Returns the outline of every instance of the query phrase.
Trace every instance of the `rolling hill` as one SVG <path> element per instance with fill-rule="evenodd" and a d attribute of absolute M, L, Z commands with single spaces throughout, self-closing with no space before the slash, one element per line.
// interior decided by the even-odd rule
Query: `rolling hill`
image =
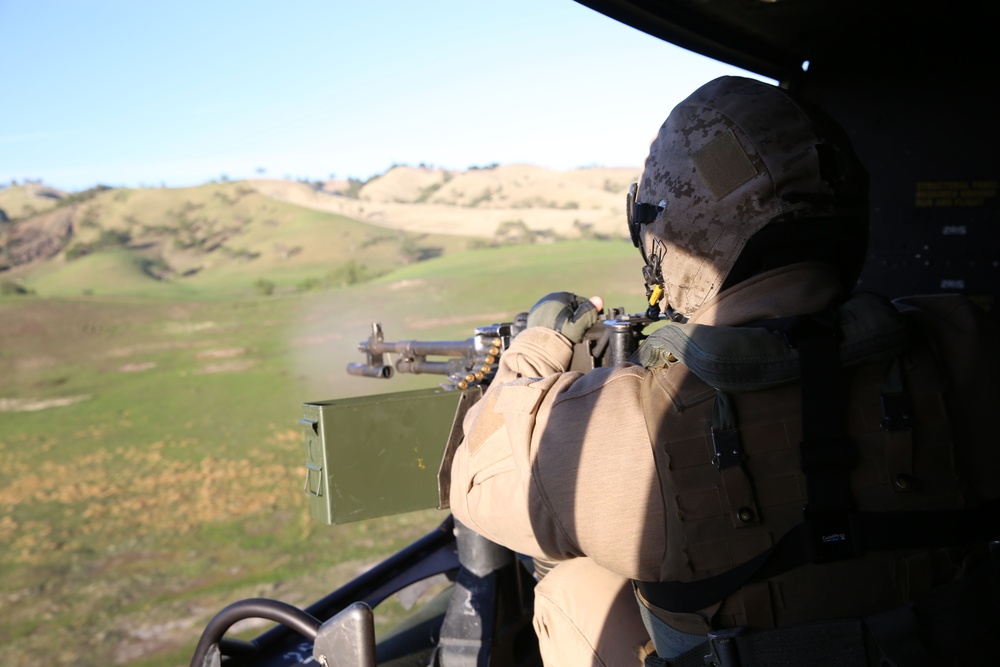
<path fill-rule="evenodd" d="M 553 171 L 527 165 L 506 165 L 456 172 L 426 167 L 398 166 L 358 187 L 353 198 L 344 195 L 351 190 L 344 181 L 330 181 L 317 187 L 288 181 L 249 181 L 260 192 L 278 200 L 336 213 L 382 226 L 415 232 L 453 234 L 491 238 L 504 223 L 516 223 L 543 235 L 574 238 L 589 235 L 624 237 L 623 205 L 629 184 L 638 179 L 640 168 L 587 168 L 568 171 Z"/>
<path fill-rule="evenodd" d="M 9 219 L 26 218 L 38 213 L 42 213 L 54 207 L 68 195 L 64 192 L 38 183 L 28 183 L 21 185 L 14 185 L 0 189 L 0 223 Z"/>
<path fill-rule="evenodd" d="M 71 195 L 37 183 L 0 189 L 0 282 L 28 291 L 50 295 L 90 293 L 105 294 L 230 293 L 253 290 L 300 289 L 357 282 L 418 261 L 480 246 L 554 241 L 569 238 L 624 238 L 621 209 L 628 184 L 638 176 L 638 170 L 597 168 L 557 172 L 524 165 L 509 165 L 455 172 L 425 167 L 398 166 L 368 181 L 315 183 L 269 180 L 213 183 L 187 188 L 95 188 Z"/>

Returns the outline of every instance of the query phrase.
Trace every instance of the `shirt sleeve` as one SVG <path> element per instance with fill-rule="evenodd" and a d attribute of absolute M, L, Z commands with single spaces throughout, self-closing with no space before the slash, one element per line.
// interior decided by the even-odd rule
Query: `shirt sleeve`
<path fill-rule="evenodd" d="M 498 374 L 482 399 L 469 412 L 464 422 L 465 440 L 456 453 L 452 468 L 451 507 L 457 519 L 491 540 L 523 554 L 557 560 L 587 555 L 605 568 L 629 578 L 657 579 L 665 545 L 664 506 L 640 397 L 646 369 L 632 365 L 596 369 L 588 373 L 564 372 L 572 357 L 572 344 L 557 332 L 539 327 L 522 331 L 501 358 Z"/>

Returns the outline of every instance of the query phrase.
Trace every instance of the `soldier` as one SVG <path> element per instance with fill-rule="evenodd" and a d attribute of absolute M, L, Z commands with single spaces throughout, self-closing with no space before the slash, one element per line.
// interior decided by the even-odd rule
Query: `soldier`
<path fill-rule="evenodd" d="M 961 298 L 945 296 L 888 301 L 868 293 L 851 294 L 863 264 L 867 239 L 867 177 L 842 130 L 820 111 L 773 85 L 727 76 L 702 86 L 672 111 L 653 142 L 641 179 L 628 196 L 628 222 L 633 241 L 642 253 L 649 308 L 671 320 L 645 340 L 633 363 L 581 373 L 567 372 L 573 345 L 596 320 L 602 301 L 556 292 L 532 307 L 526 328 L 504 354 L 495 381 L 464 421 L 466 437 L 454 459 L 451 504 L 455 517 L 490 540 L 556 565 L 537 586 L 535 622 L 546 664 L 640 664 L 634 647 L 651 636 L 656 652 L 649 664 L 791 665 L 968 662 L 980 658 L 997 624 L 987 545 L 998 533 L 1000 449 L 987 421 L 999 398 L 997 356 L 980 311 Z"/>

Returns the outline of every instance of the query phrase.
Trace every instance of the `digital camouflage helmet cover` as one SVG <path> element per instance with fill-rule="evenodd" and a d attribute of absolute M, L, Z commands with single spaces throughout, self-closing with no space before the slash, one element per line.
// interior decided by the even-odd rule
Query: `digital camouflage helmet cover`
<path fill-rule="evenodd" d="M 867 230 L 867 176 L 842 129 L 826 115 L 776 86 L 740 77 L 720 77 L 701 87 L 672 110 L 652 144 L 640 181 L 629 193 L 628 214 L 633 241 L 641 248 L 647 263 L 644 272 L 652 303 L 663 293 L 662 307 L 688 317 L 719 292 L 749 239 L 766 227 L 779 222 L 792 231 L 801 222 L 803 234 L 822 228 L 852 239 L 848 256 L 838 259 L 846 283 L 854 285 L 863 262 Z"/>

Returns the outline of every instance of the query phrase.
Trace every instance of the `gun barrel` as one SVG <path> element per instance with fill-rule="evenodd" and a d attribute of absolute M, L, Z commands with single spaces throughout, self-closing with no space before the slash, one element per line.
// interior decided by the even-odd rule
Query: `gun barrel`
<path fill-rule="evenodd" d="M 376 354 L 394 353 L 403 356 L 434 356 L 457 357 L 465 356 L 474 350 L 474 342 L 470 339 L 465 340 L 433 341 L 425 341 L 411 340 L 395 342 L 381 342 L 372 347 L 370 343 L 366 344 L 367 349 Z"/>
<path fill-rule="evenodd" d="M 456 371 L 455 365 L 449 361 L 428 361 L 420 359 L 402 359 L 397 362 L 397 368 L 401 373 L 424 374 L 450 375 Z"/>
<path fill-rule="evenodd" d="M 348 374 L 356 376 L 388 379 L 392 377 L 394 370 L 392 366 L 386 365 L 373 365 L 358 363 L 350 363 L 347 367 Z"/>

